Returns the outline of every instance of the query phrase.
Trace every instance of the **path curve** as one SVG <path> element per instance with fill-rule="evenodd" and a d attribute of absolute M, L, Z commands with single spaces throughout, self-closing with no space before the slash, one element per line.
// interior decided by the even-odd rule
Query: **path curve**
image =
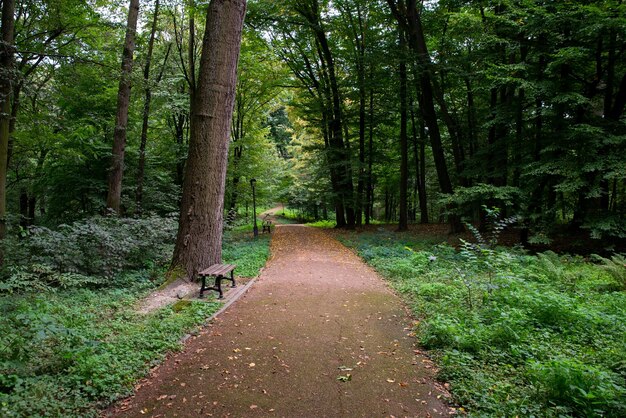
<path fill-rule="evenodd" d="M 135 396 L 111 408 L 108 414 L 121 417 L 271 416 L 280 417 L 421 417 L 449 415 L 449 409 L 442 400 L 447 394 L 434 382 L 432 364 L 413 347 L 414 338 L 410 336 L 410 321 L 401 302 L 386 286 L 380 277 L 347 248 L 320 230 L 300 225 L 281 225 L 276 228 L 271 247 L 273 257 L 250 291 L 197 336 L 189 340 L 183 352 L 173 355 L 139 386 Z"/>

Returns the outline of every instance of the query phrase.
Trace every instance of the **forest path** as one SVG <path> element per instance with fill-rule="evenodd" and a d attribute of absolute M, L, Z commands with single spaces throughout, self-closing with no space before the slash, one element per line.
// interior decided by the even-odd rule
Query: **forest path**
<path fill-rule="evenodd" d="M 351 251 L 322 231 L 301 225 L 280 225 L 276 229 L 272 242 L 272 259 L 250 291 L 201 332 L 186 343 L 185 350 L 172 356 L 139 385 L 135 396 L 111 408 L 108 412 L 116 416 L 158 417 L 175 416 L 193 417 L 202 416 L 350 417 L 421 417 L 449 415 L 449 409 L 443 400 L 447 393 L 434 381 L 432 364 L 413 347 L 414 338 L 409 336 L 411 323 L 403 304 L 386 286 L 380 277 Z"/>

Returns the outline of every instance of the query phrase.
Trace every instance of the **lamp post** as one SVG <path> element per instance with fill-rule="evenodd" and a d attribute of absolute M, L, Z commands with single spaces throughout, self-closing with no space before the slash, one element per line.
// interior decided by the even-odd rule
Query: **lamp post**
<path fill-rule="evenodd" d="M 251 189 L 252 187 L 253 201 L 253 231 L 254 237 L 258 237 L 258 230 L 256 212 L 256 202 L 255 193 L 256 179 L 252 178 L 250 181 Z"/>

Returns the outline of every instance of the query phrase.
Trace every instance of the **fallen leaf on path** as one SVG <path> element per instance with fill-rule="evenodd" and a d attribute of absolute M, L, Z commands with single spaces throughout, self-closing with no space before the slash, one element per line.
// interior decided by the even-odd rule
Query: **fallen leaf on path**
<path fill-rule="evenodd" d="M 351 381 L 352 377 L 352 375 L 348 373 L 347 375 L 343 376 L 338 376 L 337 379 L 338 380 L 342 382 L 344 382 Z"/>
<path fill-rule="evenodd" d="M 251 410 L 256 409 L 259 407 L 256 405 L 250 405 L 250 409 L 253 409 Z"/>
<path fill-rule="evenodd" d="M 162 395 L 158 397 L 157 400 L 162 400 L 168 397 L 168 395 Z"/>
<path fill-rule="evenodd" d="M 387 382 L 391 383 L 395 383 L 395 380 L 393 379 L 388 378 L 387 381 Z"/>
<path fill-rule="evenodd" d="M 250 368 L 255 367 L 255 363 L 250 363 L 249 366 Z"/>

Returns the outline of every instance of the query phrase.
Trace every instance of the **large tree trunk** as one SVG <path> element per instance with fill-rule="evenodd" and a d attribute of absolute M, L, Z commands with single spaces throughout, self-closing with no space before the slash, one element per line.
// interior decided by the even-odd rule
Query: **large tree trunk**
<path fill-rule="evenodd" d="M 191 111 L 191 129 L 187 164 L 184 182 L 178 233 L 171 268 L 181 267 L 191 279 L 199 270 L 221 261 L 222 251 L 223 210 L 228 151 L 235 95 L 237 63 L 240 49 L 242 29 L 246 6 L 246 0 L 212 0 L 208 8 L 197 87 Z"/>
<path fill-rule="evenodd" d="M 15 21 L 14 10 L 15 3 L 14 0 L 3 0 L 2 5 L 2 18 L 1 22 L 2 42 L 0 46 L 0 241 L 6 236 L 6 185 L 8 158 L 8 148 L 10 132 L 11 98 L 12 84 L 14 68 L 14 25 Z M 0 264 L 3 264 L 3 254 L 0 250 Z"/>
<path fill-rule="evenodd" d="M 117 213 L 121 212 L 120 211 L 123 172 L 124 168 L 124 160 L 126 141 L 126 132 L 128 120 L 128 111 L 130 98 L 131 82 L 131 77 L 135 44 L 135 38 L 139 7 L 139 0 L 130 0 L 127 27 L 124 46 L 122 57 L 122 63 L 117 102 L 117 111 L 115 123 L 114 136 L 111 165 L 109 176 L 108 192 L 107 197 L 107 207 Z"/>

